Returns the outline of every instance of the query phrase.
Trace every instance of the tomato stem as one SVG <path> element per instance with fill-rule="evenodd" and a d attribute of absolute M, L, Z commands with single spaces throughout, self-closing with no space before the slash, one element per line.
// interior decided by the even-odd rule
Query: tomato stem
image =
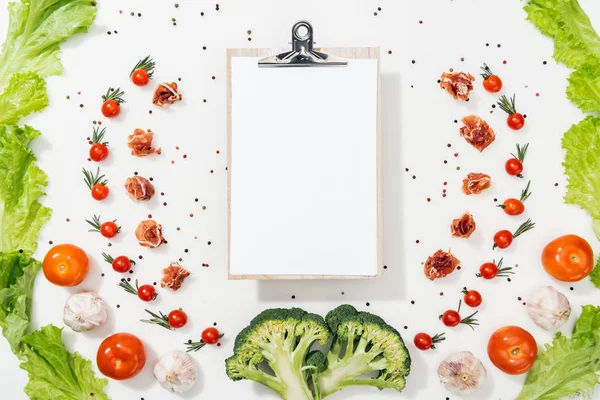
<path fill-rule="evenodd" d="M 516 113 L 515 99 L 515 95 L 513 94 L 512 98 L 509 100 L 505 95 L 501 96 L 501 97 L 497 103 L 500 108 L 508 114 L 511 115 Z"/>
<path fill-rule="evenodd" d="M 170 330 L 174 330 L 175 329 L 171 327 L 169 323 L 168 316 L 159 311 L 160 316 L 152 312 L 147 309 L 145 309 L 146 312 L 150 314 L 153 318 L 146 320 L 142 319 L 141 322 L 152 324 L 156 324 L 166 329 Z"/>

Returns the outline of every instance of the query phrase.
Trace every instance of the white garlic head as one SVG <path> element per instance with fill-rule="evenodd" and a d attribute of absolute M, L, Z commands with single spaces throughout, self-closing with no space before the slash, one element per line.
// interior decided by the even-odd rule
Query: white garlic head
<path fill-rule="evenodd" d="M 171 392 L 178 393 L 182 393 L 188 391 L 196 381 L 198 376 L 197 368 L 192 358 L 186 353 L 179 351 L 175 351 L 162 357 L 157 363 L 154 368 L 154 376 L 163 388 Z"/>
<path fill-rule="evenodd" d="M 529 316 L 535 324 L 546 330 L 552 330 L 561 327 L 569 318 L 571 311 L 570 304 L 566 296 L 550 286 L 543 286 L 533 291 L 527 303 L 527 312 Z"/>
<path fill-rule="evenodd" d="M 466 395 L 474 392 L 480 389 L 483 385 L 487 377 L 487 373 L 485 368 L 479 359 L 477 359 L 470 351 L 465 351 L 452 354 L 440 363 L 438 370 L 438 375 L 442 384 L 450 391 L 458 395 Z"/>
<path fill-rule="evenodd" d="M 64 307 L 63 320 L 66 326 L 70 327 L 74 332 L 83 332 L 92 331 L 96 329 L 106 321 L 107 317 L 107 304 L 99 297 L 97 293 L 91 291 L 87 291 L 71 295 L 67 300 Z"/>

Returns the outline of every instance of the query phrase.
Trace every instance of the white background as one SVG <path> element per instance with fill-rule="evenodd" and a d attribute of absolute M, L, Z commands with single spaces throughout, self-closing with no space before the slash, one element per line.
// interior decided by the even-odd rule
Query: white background
<path fill-rule="evenodd" d="M 530 322 L 521 303 L 536 286 L 550 284 L 567 295 L 575 311 L 563 331 L 568 333 L 583 304 L 600 304 L 600 292 L 586 280 L 572 285 L 556 282 L 544 273 L 538 258 L 545 243 L 561 234 L 576 233 L 589 240 L 595 250 L 599 247 L 586 212 L 561 204 L 566 180 L 562 176 L 560 139 L 564 131 L 583 117 L 563 94 L 569 71 L 552 61 L 552 42 L 526 21 L 521 1 L 444 0 L 428 1 L 223 1 L 216 12 L 214 2 L 180 1 L 177 10 L 173 1 L 100 1 L 97 21 L 88 35 L 78 37 L 63 47 L 64 76 L 48 79 L 51 108 L 27 121 L 44 133 L 34 146 L 42 167 L 51 177 L 45 203 L 54 209 L 53 220 L 43 230 L 37 257 L 41 258 L 49 248 L 48 241 L 77 243 L 93 257 L 92 270 L 80 289 L 94 289 L 111 305 L 108 323 L 90 335 L 63 331 L 67 346 L 93 360 L 102 338 L 121 330 L 139 335 L 147 346 L 148 364 L 138 377 L 128 382 L 110 382 L 107 392 L 114 399 L 175 399 L 156 384 L 150 370 L 159 355 L 181 347 L 188 338 L 198 339 L 202 329 L 216 322 L 225 335 L 221 347 L 208 347 L 193 356 L 201 370 L 200 383 L 182 398 L 250 399 L 277 398 L 257 383 L 228 381 L 222 361 L 231 354 L 234 336 L 257 313 L 266 307 L 299 306 L 323 314 L 344 301 L 380 315 L 403 334 L 414 363 L 403 394 L 366 388 L 346 389 L 331 399 L 456 399 L 438 383 L 437 366 L 450 352 L 470 350 L 484 362 L 489 376 L 485 389 L 472 399 L 513 399 L 520 389 L 524 376 L 507 376 L 493 367 L 486 356 L 487 337 L 501 325 L 518 324 L 531 332 L 541 345 L 553 336 Z M 382 104 L 384 139 L 384 262 L 388 267 L 381 281 L 278 282 L 228 281 L 226 267 L 226 130 L 225 47 L 279 47 L 287 44 L 292 23 L 305 18 L 314 25 L 318 46 L 382 46 Z M 436 83 L 442 71 L 452 68 L 476 74 L 483 61 L 504 79 L 504 94 L 517 94 L 517 107 L 528 116 L 525 129 L 514 133 L 506 127 L 502 113 L 488 114 L 496 98 L 482 90 L 480 78 L 469 103 L 454 102 Z M 106 122 L 112 153 L 102 165 L 113 189 L 107 202 L 95 203 L 82 181 L 81 167 L 96 167 L 86 160 L 92 121 L 100 119 L 100 97 L 109 85 L 125 89 L 127 102 L 120 117 Z M 148 306 L 116 286 L 120 276 L 100 259 L 100 252 L 141 256 L 135 274 L 142 284 L 160 280 L 162 268 L 179 257 L 192 274 L 177 294 L 161 290 L 158 300 Z M 150 102 L 152 88 L 137 89 L 126 80 L 131 67 L 148 53 L 157 61 L 156 80 L 181 79 L 184 102 L 159 111 Z M 531 144 L 524 172 L 533 182 L 525 216 L 510 218 L 496 208 L 493 198 L 517 197 L 526 182 L 506 176 L 502 166 L 517 142 Z M 33 328 L 50 323 L 62 326 L 62 305 L 69 294 L 80 290 L 54 287 L 40 274 L 36 283 Z M 467 327 L 445 328 L 437 318 L 444 310 L 455 307 L 463 285 L 481 291 L 484 299 L 476 332 Z M 459 120 L 470 112 L 482 115 L 497 132 L 497 141 L 480 154 L 458 136 Z M 22 400 L 26 377 L 4 341 L 0 341 L 2 398 Z M 451 247 L 464 267 L 447 278 L 432 282 L 424 279 L 421 262 L 438 249 Z M 138 322 L 147 307 L 165 312 L 181 306 L 191 318 L 187 326 L 176 333 Z M 168 244 L 152 251 L 138 247 L 133 233 L 138 222 L 150 213 L 163 225 Z M 130 157 L 125 138 L 136 128 L 151 128 L 164 154 L 140 159 Z M 121 184 L 135 171 L 153 179 L 158 193 L 148 204 L 135 204 L 125 194 Z M 124 230 L 109 249 L 106 239 L 88 232 L 84 219 L 95 213 L 118 220 Z M 507 265 L 519 265 L 513 280 L 478 281 L 474 275 L 480 263 L 503 256 Z M 491 237 L 497 229 L 514 229 L 528 216 L 538 224 L 506 250 L 493 252 Z M 461 177 L 472 171 L 491 174 L 493 188 L 477 197 L 460 194 Z M 448 224 L 466 210 L 474 214 L 478 231 L 468 240 L 451 239 Z M 445 332 L 448 339 L 434 351 L 420 352 L 411 343 L 418 331 Z M 600 4 L 591 0 L 580 2 L 600 29 Z M 6 34 L 6 3 L 1 8 L 0 33 Z"/>

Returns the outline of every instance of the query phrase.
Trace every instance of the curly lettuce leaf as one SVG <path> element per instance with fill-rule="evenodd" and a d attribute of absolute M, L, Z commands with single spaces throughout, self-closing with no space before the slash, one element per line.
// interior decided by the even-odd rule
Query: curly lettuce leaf
<path fill-rule="evenodd" d="M 103 389 L 108 383 L 107 379 L 100 379 L 96 377 L 91 367 L 91 362 L 83 358 L 77 353 L 71 354 L 65 349 L 61 339 L 62 330 L 52 325 L 48 325 L 23 337 L 25 361 L 21 364 L 21 368 L 28 372 L 29 380 L 25 388 L 25 392 L 31 400 L 63 399 L 68 400 L 109 400 Z"/>
<path fill-rule="evenodd" d="M 593 218 L 595 226 L 600 218 L 600 118 L 588 116 L 580 122 L 572 126 L 564 135 L 562 141 L 562 147 L 566 150 L 565 159 L 563 163 L 568 180 L 567 189 L 564 199 L 565 203 L 577 205 L 589 212 Z M 600 239 L 599 231 L 595 235 Z"/>
<path fill-rule="evenodd" d="M 564 337 L 561 333 L 557 333 L 551 344 L 545 344 L 545 351 L 539 353 L 533 366 L 528 373 L 523 389 L 516 400 L 558 400 L 580 394 L 590 393 L 600 381 L 600 334 L 598 314 L 599 308 L 591 306 L 585 306 L 571 338 Z"/>
<path fill-rule="evenodd" d="M 596 287 L 600 289 L 600 256 L 599 256 L 593 269 L 590 275 L 589 275 L 592 282 Z"/>
<path fill-rule="evenodd" d="M 20 354 L 22 349 L 21 340 L 25 334 L 29 326 L 31 312 L 33 287 L 36 276 L 41 267 L 41 263 L 30 256 L 30 254 L 17 252 L 6 253 L 0 252 L 0 326 L 3 334 L 10 344 L 12 351 L 16 354 Z"/>
<path fill-rule="evenodd" d="M 578 69 L 572 72 L 568 80 L 569 84 L 567 88 L 567 97 L 580 108 L 583 112 L 595 112 L 600 110 L 600 62 L 598 63 L 581 65 Z"/>
<path fill-rule="evenodd" d="M 6 87 L 14 73 L 32 72 L 42 77 L 62 74 L 62 65 L 59 58 L 61 43 L 71 36 L 87 31 L 95 19 L 96 9 L 91 0 L 23 0 L 9 4 L 9 27 L 7 36 L 0 59 L 0 91 Z"/>
<path fill-rule="evenodd" d="M 43 78 L 34 73 L 17 73 L 12 76 L 6 89 L 0 97 L 0 124 L 16 124 L 21 118 L 34 112 L 41 111 L 48 105 L 49 101 L 46 92 L 46 84 Z"/>
<path fill-rule="evenodd" d="M 47 185 L 47 176 L 36 164 L 36 157 L 28 146 L 30 141 L 39 136 L 40 132 L 26 125 L 22 128 L 8 125 L 0 125 L 0 251 L 8 252 L 18 250 L 34 251 L 37 246 L 36 242 L 42 225 L 50 218 L 51 210 L 41 204 L 38 200 L 44 193 L 44 189 Z"/>

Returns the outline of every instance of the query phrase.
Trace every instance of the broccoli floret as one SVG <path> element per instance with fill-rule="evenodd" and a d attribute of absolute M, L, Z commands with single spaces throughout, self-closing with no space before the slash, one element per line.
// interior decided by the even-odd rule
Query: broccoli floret
<path fill-rule="evenodd" d="M 318 378 L 319 374 L 324 371 L 327 367 L 327 361 L 325 355 L 321 351 L 315 350 L 308 353 L 305 364 L 304 368 L 302 369 L 308 373 L 308 380 L 313 389 L 314 395 L 314 400 L 321 400 L 322 396 L 319 385 Z"/>
<path fill-rule="evenodd" d="M 377 316 L 366 312 L 358 312 L 353 306 L 343 305 L 327 313 L 326 320 L 333 334 L 333 342 L 327 356 L 327 369 L 320 374 L 318 386 L 323 397 L 330 395 L 346 386 L 359 385 L 373 386 L 379 389 L 392 388 L 398 391 L 402 391 L 406 385 L 405 377 L 410 373 L 410 356 L 400 335 L 394 328 L 386 324 L 384 320 Z"/>
<path fill-rule="evenodd" d="M 243 379 L 253 380 L 266 386 L 278 393 L 285 400 L 315 400 L 307 381 L 308 369 L 304 369 L 311 346 L 317 341 L 322 344 L 328 344 L 330 337 L 329 329 L 325 321 L 320 315 L 310 314 L 299 308 L 290 309 L 267 309 L 253 319 L 248 326 L 240 332 L 236 338 L 234 348 L 234 355 L 226 360 L 226 369 L 228 377 L 235 381 Z M 266 372 L 261 366 L 265 361 L 273 373 Z M 311 359 L 318 357 L 313 355 Z"/>

